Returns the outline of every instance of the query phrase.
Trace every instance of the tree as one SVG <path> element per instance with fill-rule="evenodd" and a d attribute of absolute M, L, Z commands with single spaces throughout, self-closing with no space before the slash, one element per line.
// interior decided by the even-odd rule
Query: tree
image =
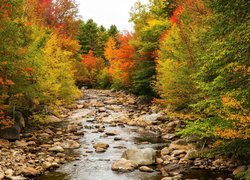
<path fill-rule="evenodd" d="M 105 49 L 105 56 L 109 63 L 109 67 L 108 72 L 111 78 L 113 85 L 114 88 L 118 88 L 127 87 L 130 85 L 130 80 L 131 72 L 133 65 L 134 47 L 129 43 L 132 37 L 133 36 L 129 33 L 125 33 L 127 34 L 118 34 L 116 38 L 110 37 L 110 38 L 107 43 Z"/>

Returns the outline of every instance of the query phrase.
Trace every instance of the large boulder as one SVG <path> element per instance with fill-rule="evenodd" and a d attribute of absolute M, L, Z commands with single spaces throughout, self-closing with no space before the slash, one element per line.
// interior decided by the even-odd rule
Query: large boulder
<path fill-rule="evenodd" d="M 13 140 L 21 139 L 20 138 L 20 134 L 21 130 L 25 127 L 25 121 L 23 116 L 22 113 L 18 112 L 16 112 L 15 115 L 14 121 L 14 125 L 10 127 L 0 130 L 0 137 L 4 139 Z"/>
<path fill-rule="evenodd" d="M 155 164 L 156 160 L 156 152 L 155 150 L 151 148 L 140 149 L 134 148 L 130 148 L 132 149 L 128 149 L 122 154 L 122 158 L 124 158 L 128 160 L 130 160 L 134 162 L 139 166 L 146 165 L 150 165 Z"/>

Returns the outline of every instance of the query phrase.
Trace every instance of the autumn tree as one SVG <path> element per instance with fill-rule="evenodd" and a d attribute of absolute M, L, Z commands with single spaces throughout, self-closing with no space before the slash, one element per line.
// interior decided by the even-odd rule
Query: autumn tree
<path fill-rule="evenodd" d="M 130 84 L 130 80 L 131 72 L 134 62 L 133 63 L 134 52 L 134 48 L 130 43 L 132 36 L 131 34 L 127 32 L 127 33 L 123 34 L 119 34 L 114 38 L 115 37 L 110 37 L 106 45 L 105 50 L 105 56 L 109 63 L 109 68 L 108 72 L 111 77 L 112 82 L 114 88 L 128 87 Z"/>

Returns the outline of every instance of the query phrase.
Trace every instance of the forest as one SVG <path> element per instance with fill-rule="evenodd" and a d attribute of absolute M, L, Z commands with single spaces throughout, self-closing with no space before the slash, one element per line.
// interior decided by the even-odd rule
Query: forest
<path fill-rule="evenodd" d="M 83 21 L 78 13 L 78 4 L 73 0 L 0 0 L 0 128 L 5 129 L 13 125 L 16 112 L 21 112 L 28 122 L 46 121 L 45 116 L 52 112 L 56 113 L 57 107 L 69 105 L 82 96 L 81 91 L 82 86 L 95 89 L 109 89 L 128 92 L 141 97 L 144 101 L 158 104 L 171 117 L 183 119 L 186 125 L 175 133 L 180 136 L 198 135 L 202 141 L 208 143 L 213 152 L 241 158 L 249 158 L 250 152 L 250 69 L 249 51 L 250 47 L 250 0 L 151 0 L 146 5 L 139 2 L 135 3 L 130 12 L 130 20 L 135 25 L 132 32 L 121 32 L 114 24 L 109 28 L 99 25 L 91 19 Z M 250 178 L 249 169 L 244 176 Z"/>

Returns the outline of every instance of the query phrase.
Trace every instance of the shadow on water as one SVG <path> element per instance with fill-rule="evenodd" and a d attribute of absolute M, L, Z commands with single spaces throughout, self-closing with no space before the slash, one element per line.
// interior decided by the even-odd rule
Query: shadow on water
<path fill-rule="evenodd" d="M 40 176 L 42 177 L 37 177 L 36 180 L 46 180 L 44 179 L 49 180 L 71 180 L 70 175 L 69 177 L 66 173 L 58 172 L 50 172 L 50 173 Z"/>

